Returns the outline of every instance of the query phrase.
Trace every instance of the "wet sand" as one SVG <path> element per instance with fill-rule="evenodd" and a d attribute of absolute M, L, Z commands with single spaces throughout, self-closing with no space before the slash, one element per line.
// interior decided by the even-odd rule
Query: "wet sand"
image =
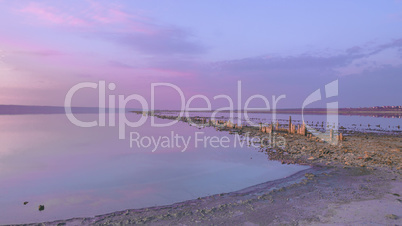
<path fill-rule="evenodd" d="M 402 184 L 401 179 L 402 149 L 402 138 L 401 133 L 384 134 L 355 132 L 349 131 L 345 139 L 337 145 L 331 145 L 316 138 L 310 138 L 296 134 L 281 134 L 287 139 L 286 147 L 282 148 L 275 147 L 262 149 L 273 159 L 280 161 L 284 164 L 309 164 L 311 168 L 295 174 L 286 178 L 257 185 L 235 192 L 210 196 L 166 206 L 120 211 L 90 218 L 78 218 L 44 223 L 48 225 L 103 225 L 126 225 L 135 224 L 168 225 L 218 224 L 233 225 L 315 225 L 329 224 L 336 225 L 402 225 Z M 265 135 L 256 128 L 242 128 L 241 130 L 232 128 L 217 128 L 223 132 L 240 133 L 250 132 L 255 136 Z"/>

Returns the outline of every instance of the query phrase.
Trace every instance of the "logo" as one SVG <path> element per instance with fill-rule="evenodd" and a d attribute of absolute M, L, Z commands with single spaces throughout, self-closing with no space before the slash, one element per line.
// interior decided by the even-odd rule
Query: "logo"
<path fill-rule="evenodd" d="M 312 93 L 307 97 L 303 103 L 302 108 L 302 120 L 306 125 L 307 130 L 313 134 L 313 135 L 318 137 L 332 144 L 336 145 L 338 142 L 337 135 L 338 137 L 338 101 L 326 103 L 327 117 L 326 128 L 325 132 L 321 132 L 306 124 L 304 118 L 304 111 L 306 106 L 315 102 L 322 100 L 321 89 L 318 89 Z M 338 96 L 338 80 L 334 80 L 336 81 L 331 82 L 326 85 L 324 90 L 325 94 L 325 98 L 335 97 Z"/>
<path fill-rule="evenodd" d="M 279 132 L 292 132 L 289 123 L 289 130 L 283 128 L 279 128 L 276 112 L 277 105 L 279 101 L 286 98 L 285 94 L 277 96 L 273 95 L 270 99 L 260 94 L 251 95 L 246 100 L 242 95 L 242 81 L 237 81 L 237 93 L 233 98 L 229 95 L 223 94 L 216 95 L 211 99 L 204 95 L 200 94 L 194 95 L 187 99 L 180 87 L 171 83 L 152 83 L 150 87 L 150 101 L 138 94 L 132 94 L 127 96 L 112 94 L 116 88 L 116 84 L 103 81 L 97 83 L 93 82 L 85 82 L 77 84 L 70 89 L 66 95 L 64 104 L 66 115 L 70 122 L 77 126 L 86 128 L 93 127 L 118 127 L 118 136 L 121 141 L 127 138 L 127 128 L 137 128 L 143 125 L 150 118 L 152 127 L 158 128 L 172 126 L 184 118 L 186 122 L 193 126 L 200 128 L 207 126 L 211 126 L 236 129 L 241 128 L 245 125 L 259 128 L 264 133 L 272 133 L 274 127 Z M 327 84 L 324 89 L 318 89 L 309 95 L 304 101 L 302 107 L 302 128 L 304 132 L 306 129 L 315 136 L 335 145 L 338 143 L 338 101 L 326 103 L 326 111 L 327 119 L 325 131 L 320 131 L 306 124 L 304 118 L 305 112 L 305 108 L 312 103 L 323 100 L 323 95 L 326 99 L 338 96 L 338 79 Z M 98 95 L 98 107 L 99 111 L 97 120 L 89 121 L 80 121 L 73 113 L 72 103 L 76 93 L 82 89 L 93 89 Z M 174 120 L 165 120 L 165 123 L 157 122 L 154 112 L 155 110 L 156 90 L 161 87 L 170 89 L 176 92 L 180 97 L 177 101 L 180 101 L 180 109 L 175 112 Z M 129 132 L 130 147 L 134 146 L 155 147 L 151 150 L 154 151 L 161 146 L 171 147 L 175 144 L 181 143 L 180 147 L 184 147 L 186 151 L 191 138 L 185 138 L 180 135 L 172 133 L 170 136 L 158 137 L 144 137 L 138 132 Z M 276 146 L 280 143 L 283 147 L 286 141 L 279 133 L 274 133 L 272 137 L 255 137 L 261 140 L 249 140 L 250 143 L 258 143 L 261 147 L 267 144 Z M 266 127 L 249 117 L 249 111 L 255 112 L 264 111 L 272 113 L 271 123 Z M 131 121 L 127 118 L 126 111 L 127 105 L 133 100 L 141 105 L 139 117 L 136 121 Z M 212 103 L 218 99 L 222 99 L 227 100 L 228 106 L 212 110 Z M 206 118 L 198 118 L 190 117 L 190 113 L 199 111 L 212 113 Z M 259 108 L 255 108 L 250 107 L 250 103 L 256 99 L 262 100 L 263 106 Z M 193 100 L 203 101 L 205 108 L 193 107 Z M 224 121 L 217 118 L 218 113 L 224 113 L 228 116 Z M 193 140 L 197 142 L 202 139 L 196 133 Z M 205 140 L 205 145 L 211 142 L 211 138 L 209 141 Z M 107 113 L 109 120 L 105 121 Z M 218 139 L 213 138 L 213 143 Z M 223 145 L 224 142 L 217 142 Z M 216 146 L 212 144 L 209 146 Z"/>

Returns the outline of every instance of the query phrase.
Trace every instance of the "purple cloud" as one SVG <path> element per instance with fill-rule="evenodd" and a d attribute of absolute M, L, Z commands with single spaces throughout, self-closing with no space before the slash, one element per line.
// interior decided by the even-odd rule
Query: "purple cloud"
<path fill-rule="evenodd" d="M 196 55 L 200 54 L 205 53 L 207 49 L 201 44 L 195 41 L 191 40 L 193 36 L 187 31 L 177 28 L 172 29 L 163 29 L 157 30 L 152 33 L 140 33 L 136 32 L 128 33 L 106 33 L 98 34 L 102 37 L 108 40 L 110 40 L 120 45 L 126 46 L 134 50 L 144 54 L 157 55 L 170 55 L 174 54 L 187 55 Z"/>

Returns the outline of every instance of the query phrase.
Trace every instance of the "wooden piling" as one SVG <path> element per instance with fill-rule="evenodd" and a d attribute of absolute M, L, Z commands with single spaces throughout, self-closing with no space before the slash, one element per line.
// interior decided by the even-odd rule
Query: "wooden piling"
<path fill-rule="evenodd" d="M 337 140 L 342 141 L 343 141 L 343 134 L 341 132 L 338 137 L 339 139 Z"/>
<path fill-rule="evenodd" d="M 288 133 L 291 133 L 292 127 L 292 123 L 291 116 L 289 116 L 289 126 Z"/>

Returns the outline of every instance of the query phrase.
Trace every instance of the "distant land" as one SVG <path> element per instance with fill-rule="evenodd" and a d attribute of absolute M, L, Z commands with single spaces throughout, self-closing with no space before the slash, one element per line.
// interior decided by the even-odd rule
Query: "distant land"
<path fill-rule="evenodd" d="M 302 112 L 307 115 L 319 115 L 328 114 L 349 115 L 364 116 L 377 117 L 398 118 L 402 118 L 402 106 L 376 106 L 374 107 L 350 108 L 329 109 L 323 108 L 306 108 L 303 110 L 300 108 L 276 109 L 275 113 L 280 114 L 302 114 Z M 265 113 L 270 114 L 274 112 L 273 110 L 261 110 L 259 111 L 255 110 L 249 110 L 248 113 Z M 198 111 L 201 112 L 213 112 L 211 111 Z M 171 112 L 180 112 L 178 111 L 168 111 Z M 239 110 L 239 111 L 243 112 L 245 110 Z M 224 112 L 230 112 L 228 111 L 221 111 Z M 234 110 L 237 112 L 238 110 Z M 158 110 L 154 111 L 157 112 Z"/>
<path fill-rule="evenodd" d="M 402 106 L 377 106 L 373 107 L 353 108 L 326 109 L 326 108 L 304 108 L 304 114 L 314 115 L 315 114 L 319 115 L 324 114 L 333 114 L 337 112 L 340 115 L 358 115 L 362 116 L 383 117 L 391 117 L 402 118 Z M 37 106 L 15 105 L 0 105 L 0 115 L 11 115 L 34 114 L 65 114 L 65 109 L 61 106 Z M 72 107 L 72 112 L 79 114 L 85 114 L 98 113 L 99 109 L 95 107 Z M 290 108 L 288 109 L 277 109 L 275 112 L 278 114 L 302 114 L 302 109 L 298 108 Z M 273 111 L 257 111 L 247 111 L 250 113 L 273 113 Z M 180 112 L 178 110 L 155 110 L 156 112 L 159 111 Z M 125 111 L 142 111 L 138 109 L 125 109 Z M 105 108 L 106 112 L 109 110 Z M 115 108 L 116 112 L 119 110 Z"/>
<path fill-rule="evenodd" d="M 65 114 L 65 108 L 61 106 L 37 106 L 17 105 L 0 105 L 0 115 L 16 115 L 37 114 Z M 72 112 L 78 114 L 89 114 L 98 113 L 99 109 L 96 107 L 72 107 Z M 132 110 L 139 110 L 137 109 L 126 109 L 127 111 Z M 108 112 L 108 109 L 105 109 L 106 112 Z M 115 108 L 116 112 L 119 110 Z"/>
<path fill-rule="evenodd" d="M 292 109 L 277 109 L 276 112 L 278 114 L 303 114 L 301 113 L 312 115 L 330 114 L 347 115 L 369 116 L 378 117 L 393 117 L 402 118 L 402 106 L 376 106 L 374 107 L 352 108 L 329 109 L 323 108 L 305 108 L 304 110 L 296 108 Z M 272 109 L 271 111 L 248 111 L 250 112 L 273 113 Z"/>

